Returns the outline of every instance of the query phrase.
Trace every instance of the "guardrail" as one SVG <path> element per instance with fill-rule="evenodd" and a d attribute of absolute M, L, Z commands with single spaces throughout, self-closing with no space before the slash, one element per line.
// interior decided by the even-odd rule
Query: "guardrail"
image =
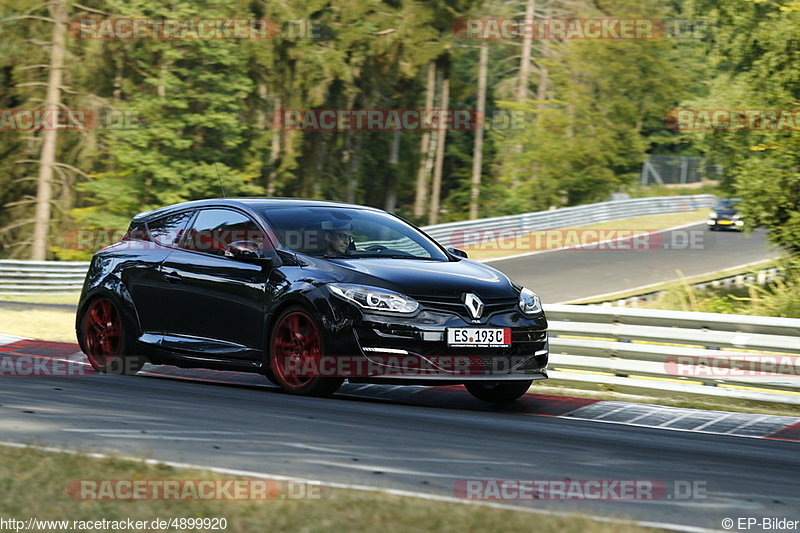
<path fill-rule="evenodd" d="M 0 294 L 16 294 L 61 293 L 79 291 L 82 287 L 89 263 L 85 262 L 28 261 L 0 260 Z"/>
<path fill-rule="evenodd" d="M 565 208 L 542 212 L 534 212 L 517 215 L 440 224 L 421 228 L 446 247 L 453 245 L 452 240 L 463 240 L 464 231 L 485 230 L 541 230 L 577 226 L 647 215 L 689 211 L 712 206 L 717 198 L 712 195 L 657 197 L 612 201 Z M 89 262 L 44 262 L 0 260 L 0 294 L 62 293 L 80 290 Z"/>
<path fill-rule="evenodd" d="M 575 227 L 610 221 L 649 215 L 683 212 L 713 207 L 717 199 L 714 195 L 702 195 L 655 197 L 612 201 L 523 214 L 448 223 L 422 227 L 426 232 L 444 246 L 456 246 L 464 240 L 464 233 L 472 231 L 498 231 L 507 230 L 528 231 Z"/>
<path fill-rule="evenodd" d="M 800 319 L 597 306 L 553 304 L 544 306 L 550 325 L 551 377 L 562 379 L 667 391 L 793 403 L 800 403 Z"/>

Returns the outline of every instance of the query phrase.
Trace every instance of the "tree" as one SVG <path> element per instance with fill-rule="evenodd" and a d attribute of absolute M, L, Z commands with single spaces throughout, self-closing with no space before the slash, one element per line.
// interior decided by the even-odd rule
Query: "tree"
<path fill-rule="evenodd" d="M 709 47 L 709 62 L 716 74 L 709 84 L 709 92 L 706 97 L 689 100 L 681 107 L 704 109 L 758 110 L 782 110 L 795 113 L 800 99 L 800 73 L 797 68 L 800 52 L 797 30 L 800 19 L 800 1 L 790 0 L 763 2 L 747 0 L 726 0 L 713 3 L 697 2 L 697 9 L 708 13 L 719 33 Z M 796 128 L 779 128 L 779 122 L 759 121 L 754 129 L 700 132 L 690 136 L 717 161 L 722 162 L 734 193 L 743 198 L 742 210 L 749 228 L 762 225 L 768 229 L 770 241 L 800 256 L 800 143 Z"/>

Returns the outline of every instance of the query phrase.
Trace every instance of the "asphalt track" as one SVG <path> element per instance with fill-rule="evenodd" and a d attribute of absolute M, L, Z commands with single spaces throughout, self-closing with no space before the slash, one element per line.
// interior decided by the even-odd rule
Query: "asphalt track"
<path fill-rule="evenodd" d="M 388 387 L 349 385 L 331 399 L 299 398 L 283 394 L 256 375 L 198 370 L 185 371 L 154 366 L 138 377 L 98 376 L 89 371 L 82 376 L 5 378 L 0 396 L 0 440 L 136 456 L 332 482 L 377 486 L 453 497 L 455 484 L 466 479 L 651 480 L 664 490 L 656 499 L 643 501 L 514 501 L 505 503 L 562 511 L 578 511 L 606 516 L 623 516 L 645 521 L 719 529 L 720 520 L 729 517 L 775 517 L 800 519 L 797 473 L 800 469 L 800 426 L 797 419 L 775 417 L 781 425 L 736 435 L 688 430 L 689 425 L 672 424 L 671 428 L 644 427 L 609 416 L 621 409 L 613 401 L 602 415 L 574 415 L 606 403 L 531 394 L 514 408 L 494 407 L 470 398 L 459 388 Z M 43 353 L 85 362 L 81 355 L 65 356 L 78 346 L 59 343 L 23 343 L 0 347 L 7 354 Z M 695 483 L 703 491 L 683 500 L 681 488 Z M 712 413 L 698 429 L 725 419 L 724 413 Z M 704 411 L 678 410 L 685 416 L 709 416 Z M 765 417 L 752 416 L 751 428 Z M 604 420 L 583 420 L 573 416 L 586 416 Z"/>
<path fill-rule="evenodd" d="M 611 245 L 543 252 L 506 259 L 490 261 L 490 265 L 537 292 L 545 303 L 558 303 L 610 293 L 676 279 L 682 276 L 694 276 L 756 262 L 777 255 L 777 251 L 767 243 L 765 231 L 755 231 L 748 234 L 732 231 L 708 231 L 704 222 L 674 230 L 660 233 L 643 245 L 627 240 L 615 248 Z"/>
<path fill-rule="evenodd" d="M 626 517 L 644 521 L 719 529 L 722 518 L 765 517 L 800 519 L 800 495 L 797 490 L 800 467 L 800 426 L 788 419 L 784 430 L 769 428 L 754 436 L 704 432 L 716 419 L 695 426 L 649 427 L 632 422 L 614 417 L 615 408 L 591 421 L 574 415 L 592 406 L 577 400 L 530 395 L 516 408 L 493 407 L 468 398 L 457 388 L 433 389 L 350 385 L 332 399 L 299 398 L 280 393 L 259 376 L 207 372 L 187 381 L 153 367 L 149 374 L 131 378 L 104 376 L 5 378 L 0 389 L 0 440 L 144 457 L 327 481 L 401 489 L 453 497 L 455 484 L 464 479 L 653 480 L 667 489 L 659 499 L 644 501 L 512 501 L 507 503 L 529 507 Z M 551 252 L 492 263 L 541 292 L 546 301 L 562 301 L 674 277 L 673 266 L 688 275 L 755 261 L 769 253 L 760 234 L 749 237 L 735 233 L 713 233 L 714 246 L 693 250 L 605 251 L 595 250 Z M 30 346 L 29 353 L 60 358 L 76 348 L 72 345 L 49 343 Z M 675 490 L 676 484 L 694 483 L 705 491 L 683 500 Z M 751 429 L 762 422 L 753 418 Z"/>

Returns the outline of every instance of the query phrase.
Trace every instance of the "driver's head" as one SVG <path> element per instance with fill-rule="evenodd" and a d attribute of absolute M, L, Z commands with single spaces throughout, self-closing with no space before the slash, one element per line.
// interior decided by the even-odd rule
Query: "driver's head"
<path fill-rule="evenodd" d="M 343 254 L 346 252 L 352 240 L 352 236 L 349 232 L 337 230 L 331 230 L 329 231 L 325 231 L 324 236 L 326 243 L 326 253 L 330 253 L 338 255 Z"/>
<path fill-rule="evenodd" d="M 353 239 L 349 222 L 323 222 L 323 238 L 325 241 L 325 255 L 340 255 L 345 254 Z"/>

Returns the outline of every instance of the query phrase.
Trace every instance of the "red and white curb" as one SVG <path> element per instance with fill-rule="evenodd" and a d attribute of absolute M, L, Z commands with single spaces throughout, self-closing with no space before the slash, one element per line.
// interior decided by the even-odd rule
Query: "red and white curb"
<path fill-rule="evenodd" d="M 476 399 L 459 386 L 430 387 L 418 386 L 388 386 L 364 384 L 345 384 L 336 395 L 341 398 L 366 399 L 409 405 L 444 408 L 489 411 L 511 414 L 554 417 L 603 423 L 627 425 L 665 430 L 800 442 L 800 418 L 796 417 L 691 409 L 645 404 L 567 397 L 529 393 L 508 406 L 494 406 Z M 85 366 L 82 376 L 95 375 L 77 344 L 34 340 L 0 334 L 0 370 L 4 368 L 3 359 L 26 357 L 64 361 Z M 217 384 L 277 389 L 258 374 L 202 369 L 182 369 L 172 366 L 148 364 L 139 374 L 146 377 L 175 379 Z M 55 376 L 41 376 L 40 379 L 63 379 Z M 8 374 L 0 372 L 0 377 Z"/>

